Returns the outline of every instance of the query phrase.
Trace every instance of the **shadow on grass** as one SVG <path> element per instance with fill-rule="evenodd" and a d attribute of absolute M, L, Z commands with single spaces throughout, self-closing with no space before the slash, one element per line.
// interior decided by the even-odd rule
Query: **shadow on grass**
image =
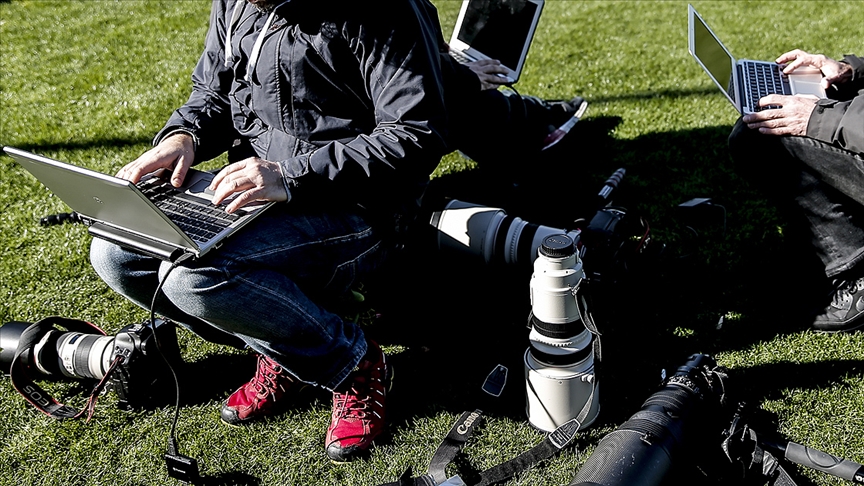
<path fill-rule="evenodd" d="M 496 163 L 433 180 L 428 199 L 436 210 L 446 197 L 497 207 L 532 223 L 571 229 L 577 219 L 592 217 L 597 193 L 608 176 L 621 166 L 628 172 L 614 196 L 614 206 L 626 208 L 630 221 L 642 218 L 650 224 L 652 258 L 628 258 L 627 272 L 620 273 L 615 284 L 600 286 L 590 305 L 603 335 L 602 381 L 600 427 L 623 423 L 657 389 L 662 369 L 674 369 L 695 352 L 711 354 L 745 348 L 755 343 L 806 328 L 799 309 L 776 304 L 798 300 L 783 283 L 804 280 L 799 263 L 790 266 L 780 220 L 771 207 L 732 168 L 725 149 L 729 126 L 645 135 L 632 140 L 618 140 L 612 135 L 622 119 L 607 117 L 582 120 L 564 141 L 543 154 L 520 154 L 508 146 Z M 408 248 L 369 285 L 368 304 L 382 315 L 366 328 L 367 335 L 383 344 L 402 345 L 406 350 L 391 357 L 397 371 L 389 410 L 393 424 L 408 426 L 417 417 L 482 408 L 487 414 L 525 420 L 523 358 L 527 345 L 530 268 L 484 263 L 477 258 L 438 251 L 431 236 L 423 234 L 421 243 Z M 768 399 L 790 387 L 816 388 L 849 373 L 862 373 L 861 362 L 827 362 L 810 365 L 772 365 L 743 370 L 733 380 L 753 402 Z M 252 356 L 216 354 L 186 365 L 186 375 L 219 377 L 211 380 L 186 380 L 183 391 L 184 404 L 198 404 L 224 397 L 249 379 L 255 364 Z M 484 378 L 498 363 L 507 366 L 510 378 L 502 396 L 495 400 L 479 391 Z M 678 208 L 683 201 L 710 197 L 714 205 L 693 211 Z M 96 141 L 85 144 L 36 147 L 45 150 L 89 148 L 103 143 Z M 128 140 L 111 143 L 139 144 L 143 141 Z"/>
<path fill-rule="evenodd" d="M 59 143 L 46 143 L 28 144 L 16 147 L 17 148 L 35 153 L 40 153 L 60 151 L 73 151 L 111 148 L 112 150 L 127 147 L 142 145 L 149 145 L 153 139 L 141 138 L 136 139 L 128 138 L 114 138 L 108 139 L 90 138 Z M 0 0 L 1 3 L 5 0 Z"/>
<path fill-rule="evenodd" d="M 613 96 L 603 97 L 592 97 L 590 101 L 597 104 L 618 101 L 631 101 L 649 99 L 660 99 L 664 98 L 679 99 L 688 97 L 711 96 L 715 96 L 717 92 L 716 88 L 708 87 L 695 89 L 669 89 L 627 93 Z"/>
<path fill-rule="evenodd" d="M 828 386 L 836 386 L 842 384 L 845 376 L 864 374 L 864 360 L 832 360 L 812 363 L 796 363 L 786 362 L 774 363 L 734 370 L 734 379 L 742 400 L 754 403 L 758 401 L 783 398 L 783 394 L 790 389 L 816 389 Z"/>
<path fill-rule="evenodd" d="M 186 363 L 183 372 L 182 405 L 201 405 L 215 399 L 225 398 L 244 383 L 248 382 L 256 367 L 256 358 L 251 354 L 210 354 L 199 360 Z"/>
<path fill-rule="evenodd" d="M 243 354 L 216 354 L 207 354 L 203 359 L 184 363 L 182 370 L 181 406 L 195 406 L 208 404 L 214 400 L 220 401 L 225 399 L 242 385 L 248 382 L 255 372 L 256 368 L 256 358 L 253 353 Z M 311 387 L 304 387 L 299 396 L 295 397 L 292 408 L 301 409 L 309 406 L 317 399 L 326 399 L 330 397 L 325 391 Z"/>
<path fill-rule="evenodd" d="M 710 354 L 747 348 L 754 343 L 806 329 L 805 312 L 791 304 L 813 289 L 799 288 L 799 293 L 779 283 L 807 281 L 799 258 L 793 266 L 781 230 L 784 224 L 772 207 L 733 170 L 725 148 L 730 126 L 645 135 L 632 140 L 618 140 L 611 136 L 620 118 L 596 118 L 580 122 L 563 143 L 540 155 L 513 156 L 494 165 L 434 179 L 430 193 L 434 210 L 443 207 L 441 201 L 448 197 L 500 208 L 527 221 L 571 230 L 575 219 L 593 217 L 596 195 L 606 178 L 621 166 L 628 172 L 614 196 L 614 205 L 627 208 L 628 218 L 644 218 L 649 224 L 655 257 L 632 258 L 614 285 L 602 285 L 593 297 L 591 309 L 603 334 L 602 393 L 603 412 L 598 425 L 618 425 L 635 412 L 661 381 L 660 371 L 674 369 L 694 353 Z M 443 410 L 456 414 L 475 407 L 520 421 L 525 419 L 523 356 L 527 347 L 530 269 L 489 263 L 434 248 L 434 237 L 426 235 L 373 283 L 369 301 L 383 316 L 365 332 L 381 343 L 404 345 L 408 350 L 392 358 L 398 372 L 389 409 L 395 422 L 409 425 L 415 416 L 432 416 Z M 817 387 L 832 379 L 832 372 L 861 372 L 860 364 L 823 363 L 788 374 L 787 386 Z M 493 401 L 479 391 L 484 379 L 497 363 L 511 370 L 503 397 Z M 680 209 L 681 202 L 709 197 L 714 205 L 696 210 Z M 751 399 L 760 401 L 770 397 L 764 387 L 751 389 Z"/>

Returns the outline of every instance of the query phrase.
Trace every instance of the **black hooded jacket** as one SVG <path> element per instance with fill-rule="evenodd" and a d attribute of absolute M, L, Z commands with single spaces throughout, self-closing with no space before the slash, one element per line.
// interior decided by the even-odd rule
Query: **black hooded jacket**
<path fill-rule="evenodd" d="M 214 0 L 204 51 L 193 74 L 193 91 L 187 103 L 175 111 L 154 142 L 179 129 L 192 134 L 196 141 L 196 162 L 206 161 L 230 149 L 238 154 L 232 159 L 254 155 L 280 164 L 291 204 L 359 204 L 369 210 L 390 213 L 412 205 L 446 150 L 446 121 L 436 29 L 438 24 L 415 0 L 354 0 L 345 3 L 320 0 L 289 0 L 264 13 L 243 0 Z"/>

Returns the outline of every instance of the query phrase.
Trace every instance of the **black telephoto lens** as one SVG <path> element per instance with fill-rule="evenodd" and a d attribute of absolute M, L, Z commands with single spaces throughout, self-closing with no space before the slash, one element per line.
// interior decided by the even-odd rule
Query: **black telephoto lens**
<path fill-rule="evenodd" d="M 693 457 L 714 423 L 720 421 L 722 407 L 725 401 L 725 374 L 717 368 L 713 359 L 706 355 L 698 354 L 690 357 L 686 364 L 678 369 L 676 373 L 665 381 L 661 389 L 648 398 L 639 411 L 620 427 L 604 437 L 571 482 L 569 486 L 654 486 L 662 484 L 672 470 L 674 464 L 694 464 Z"/>

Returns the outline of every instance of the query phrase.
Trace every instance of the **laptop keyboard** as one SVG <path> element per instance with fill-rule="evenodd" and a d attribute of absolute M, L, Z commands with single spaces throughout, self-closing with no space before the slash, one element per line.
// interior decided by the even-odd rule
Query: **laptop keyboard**
<path fill-rule="evenodd" d="M 759 107 L 758 103 L 759 99 L 770 94 L 777 94 L 792 95 L 791 88 L 788 81 L 788 77 L 783 75 L 778 65 L 761 62 L 743 62 L 744 74 L 743 78 L 747 85 L 744 92 L 750 97 L 749 105 L 753 111 L 758 111 L 771 108 L 774 106 Z"/>
<path fill-rule="evenodd" d="M 449 50 L 449 55 L 459 62 L 464 64 L 467 63 L 472 62 L 475 60 L 465 55 L 462 51 Z"/>
<path fill-rule="evenodd" d="M 191 238 L 199 243 L 207 242 L 238 219 L 239 215 L 226 213 L 223 206 L 218 206 L 202 203 L 200 199 L 186 194 L 172 186 L 169 182 L 153 178 L 138 186 L 142 193 L 146 196 L 161 210 L 182 230 Z"/>

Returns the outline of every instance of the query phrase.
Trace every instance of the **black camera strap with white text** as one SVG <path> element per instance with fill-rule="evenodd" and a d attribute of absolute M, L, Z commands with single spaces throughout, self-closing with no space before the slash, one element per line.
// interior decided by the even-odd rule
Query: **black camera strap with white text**
<path fill-rule="evenodd" d="M 448 480 L 445 470 L 472 435 L 474 431 L 483 421 L 482 411 L 478 410 L 464 412 L 456 422 L 433 455 L 427 474 L 411 478 L 411 469 L 406 470 L 397 481 L 383 484 L 380 486 L 437 486 Z M 471 482 L 469 486 L 491 486 L 505 481 L 543 460 L 553 457 L 573 440 L 580 426 L 578 418 L 574 418 L 559 427 L 531 449 L 510 460 L 487 469 L 479 473 L 479 481 Z"/>
<path fill-rule="evenodd" d="M 31 366 L 31 352 L 41 338 L 56 325 L 73 332 L 107 335 L 104 331 L 89 322 L 55 316 L 51 316 L 41 320 L 27 327 L 21 334 L 18 345 L 9 371 L 12 384 L 19 393 L 36 408 L 52 418 L 61 419 L 70 419 L 79 418 L 86 413 L 88 420 L 93 415 L 97 398 L 108 382 L 110 376 L 122 358 L 118 356 L 114 358 L 104 376 L 94 388 L 84 409 L 79 411 L 73 408 L 60 403 L 35 383 L 28 373 Z"/>

